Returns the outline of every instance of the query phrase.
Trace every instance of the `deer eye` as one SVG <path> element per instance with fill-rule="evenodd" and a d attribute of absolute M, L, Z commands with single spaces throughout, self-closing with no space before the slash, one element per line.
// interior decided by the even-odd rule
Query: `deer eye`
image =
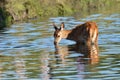
<path fill-rule="evenodd" d="M 60 35 L 57 35 L 57 37 L 60 37 Z"/>

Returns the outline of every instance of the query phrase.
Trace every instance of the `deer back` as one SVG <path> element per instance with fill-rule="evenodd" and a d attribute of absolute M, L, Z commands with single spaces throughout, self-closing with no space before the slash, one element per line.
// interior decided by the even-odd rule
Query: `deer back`
<path fill-rule="evenodd" d="M 70 34 L 68 35 L 68 39 L 74 40 L 75 41 L 79 43 L 80 42 L 86 43 L 89 42 L 93 42 L 91 43 L 97 42 L 98 34 L 98 30 L 97 26 L 95 22 L 86 22 L 86 23 L 79 25 L 78 25 L 73 29 L 72 30 Z"/>

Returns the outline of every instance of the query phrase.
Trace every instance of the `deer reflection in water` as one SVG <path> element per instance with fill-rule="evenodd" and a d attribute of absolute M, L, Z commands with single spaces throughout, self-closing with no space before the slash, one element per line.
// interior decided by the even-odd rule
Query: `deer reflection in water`
<path fill-rule="evenodd" d="M 67 46 L 63 46 L 55 45 L 55 49 L 56 59 L 59 59 L 60 56 L 60 60 L 61 59 L 63 64 L 65 64 L 65 58 L 69 53 L 69 48 Z"/>
<path fill-rule="evenodd" d="M 96 64 L 97 64 L 99 60 L 98 53 L 98 44 L 90 45 L 85 45 L 81 44 L 77 45 L 72 45 L 66 46 L 62 47 L 64 46 L 55 45 L 55 51 L 56 49 L 55 54 L 59 55 L 60 59 L 61 57 L 62 63 L 62 64 L 66 65 L 68 61 L 66 56 L 72 55 L 71 54 L 72 52 L 74 56 L 74 53 L 80 54 L 82 55 L 76 56 L 75 57 L 76 61 L 75 64 L 77 61 L 77 65 L 75 66 L 77 66 L 77 70 L 79 79 L 83 79 L 85 75 L 81 74 L 82 73 L 85 71 L 85 64 L 93 64 L 91 65 Z"/>
<path fill-rule="evenodd" d="M 77 62 L 77 66 L 76 64 L 77 68 L 77 73 L 79 74 L 77 74 L 79 78 L 80 79 L 84 79 L 85 75 L 81 74 L 84 73 L 85 69 L 85 64 L 89 64 L 94 65 L 92 64 L 97 64 L 99 60 L 98 51 L 98 44 L 90 45 L 86 45 L 80 44 L 79 46 L 77 45 L 72 45 L 66 46 L 62 47 L 64 46 L 55 45 L 55 51 L 56 49 L 55 53 L 57 56 L 58 54 L 62 61 L 63 66 L 64 65 L 69 64 L 71 62 L 69 61 L 67 56 L 71 55 L 71 51 L 73 55 L 75 53 L 80 54 L 82 54 L 71 58 L 74 58 L 76 62 L 75 63 Z M 68 61 L 69 63 L 67 63 Z"/>
<path fill-rule="evenodd" d="M 65 58 L 68 54 L 69 56 L 70 51 L 74 51 L 83 55 L 79 56 L 78 56 L 76 61 L 79 62 L 86 63 L 87 62 L 91 64 L 93 64 L 98 63 L 99 59 L 98 54 L 98 44 L 90 45 L 86 45 L 80 44 L 78 45 L 72 45 L 66 46 L 62 47 L 64 46 L 55 45 L 55 51 L 56 49 L 55 54 L 59 54 L 62 61 L 63 62 L 65 62 Z"/>
<path fill-rule="evenodd" d="M 77 46 L 79 47 L 75 49 L 78 49 L 75 51 L 79 51 L 82 55 L 83 53 L 83 56 L 78 58 L 77 62 L 78 61 L 81 62 L 82 57 L 85 61 L 86 59 L 88 63 L 93 64 L 98 63 L 99 59 L 98 52 L 98 44 L 93 44 L 95 45 L 83 45 Z"/>

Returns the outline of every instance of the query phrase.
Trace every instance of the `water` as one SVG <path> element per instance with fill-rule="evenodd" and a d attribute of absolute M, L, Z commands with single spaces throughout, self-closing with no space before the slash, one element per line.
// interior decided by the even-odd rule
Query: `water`
<path fill-rule="evenodd" d="M 119 80 L 120 78 L 120 14 L 114 13 L 112 14 L 107 15 L 101 14 L 92 14 L 83 18 L 67 17 L 52 17 L 45 21 L 18 23 L 11 25 L 11 28 L 6 29 L 5 31 L 1 31 L 0 36 L 0 79 L 3 80 L 56 80 L 84 80 L 82 79 L 89 80 Z M 83 23 L 88 20 L 92 20 L 96 22 L 98 24 L 99 32 L 99 41 L 98 45 L 92 46 L 82 46 L 76 47 L 74 42 L 67 40 L 63 40 L 61 41 L 59 46 L 54 46 L 53 43 L 53 35 L 54 29 L 51 22 L 55 21 L 58 26 L 61 22 L 65 22 L 66 29 L 72 29 L 75 25 Z M 88 54 L 84 55 L 86 54 L 84 53 L 90 53 Z"/>

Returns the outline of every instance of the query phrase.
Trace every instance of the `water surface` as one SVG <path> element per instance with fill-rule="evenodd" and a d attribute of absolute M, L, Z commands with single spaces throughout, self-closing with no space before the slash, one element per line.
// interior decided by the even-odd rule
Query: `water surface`
<path fill-rule="evenodd" d="M 52 17 L 45 21 L 35 22 L 18 23 L 11 25 L 11 27 L 0 33 L 0 79 L 3 80 L 56 80 L 83 80 L 81 79 L 90 80 L 119 80 L 120 78 L 120 14 L 115 13 L 107 15 L 103 14 L 92 14 L 83 18 L 67 17 Z M 78 48 L 76 48 L 75 44 L 76 43 L 68 40 L 63 40 L 61 41 L 59 46 L 54 46 L 53 43 L 53 35 L 54 29 L 52 25 L 52 22 L 56 22 L 57 25 L 60 25 L 61 22 L 65 22 L 65 28 L 67 29 L 71 29 L 75 26 L 79 24 L 81 24 L 90 20 L 94 21 L 98 24 L 99 32 L 99 41 L 98 45 L 92 46 L 81 46 Z M 86 53 L 90 52 L 89 53 L 91 54 L 84 54 Z"/>

